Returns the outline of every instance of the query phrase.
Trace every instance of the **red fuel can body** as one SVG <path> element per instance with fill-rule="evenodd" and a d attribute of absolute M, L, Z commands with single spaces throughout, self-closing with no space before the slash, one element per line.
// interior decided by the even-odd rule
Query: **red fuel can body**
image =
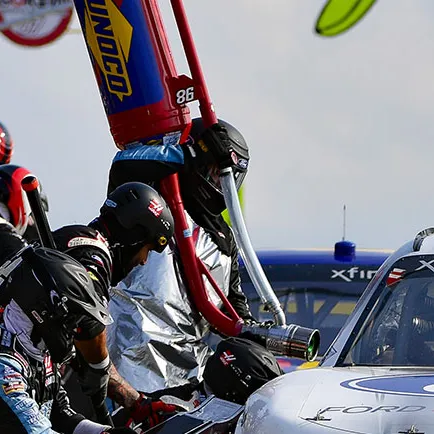
<path fill-rule="evenodd" d="M 191 123 L 190 115 L 187 103 L 195 99 L 192 80 L 186 76 L 178 77 L 162 21 L 161 13 L 156 0 L 147 1 L 137 0 L 74 0 L 110 127 L 111 132 L 117 147 L 122 150 L 129 145 L 179 144 L 187 137 Z"/>

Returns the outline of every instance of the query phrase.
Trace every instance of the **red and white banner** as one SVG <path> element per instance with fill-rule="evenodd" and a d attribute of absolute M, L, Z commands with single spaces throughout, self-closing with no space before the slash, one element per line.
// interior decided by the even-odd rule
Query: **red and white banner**
<path fill-rule="evenodd" d="M 10 40 L 20 45 L 32 47 L 37 47 L 49 44 L 58 38 L 67 30 L 73 15 L 73 5 L 71 0 L 0 0 L 0 31 Z"/>

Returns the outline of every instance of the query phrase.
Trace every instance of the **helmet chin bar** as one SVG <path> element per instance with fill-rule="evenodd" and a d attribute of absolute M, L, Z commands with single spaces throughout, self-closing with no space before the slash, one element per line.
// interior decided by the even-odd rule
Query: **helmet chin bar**
<path fill-rule="evenodd" d="M 231 221 L 235 236 L 235 239 L 248 273 L 259 296 L 264 304 L 272 313 L 275 319 L 276 325 L 286 325 L 285 315 L 273 290 L 267 279 L 260 263 L 252 246 L 242 214 L 232 169 L 231 167 L 220 170 L 220 176 L 221 184 L 224 197 Z"/>

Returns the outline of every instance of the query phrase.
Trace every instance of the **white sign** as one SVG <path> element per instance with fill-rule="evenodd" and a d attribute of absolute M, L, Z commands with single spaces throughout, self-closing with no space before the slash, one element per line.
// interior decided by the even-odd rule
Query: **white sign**
<path fill-rule="evenodd" d="M 71 0 L 0 0 L 0 30 L 10 40 L 20 45 L 33 47 L 42 46 L 51 43 L 63 34 L 67 30 L 72 18 L 73 10 L 73 5 Z"/>

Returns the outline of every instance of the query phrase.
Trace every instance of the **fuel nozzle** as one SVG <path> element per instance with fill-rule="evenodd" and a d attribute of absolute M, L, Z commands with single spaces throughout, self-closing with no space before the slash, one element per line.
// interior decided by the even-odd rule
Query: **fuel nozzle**
<path fill-rule="evenodd" d="M 250 324 L 244 324 L 242 328 L 241 336 L 252 340 L 259 343 L 274 354 L 303 359 L 307 361 L 313 361 L 317 357 L 320 343 L 320 334 L 318 330 L 304 327 L 295 324 L 283 325 L 272 325 Z"/>

